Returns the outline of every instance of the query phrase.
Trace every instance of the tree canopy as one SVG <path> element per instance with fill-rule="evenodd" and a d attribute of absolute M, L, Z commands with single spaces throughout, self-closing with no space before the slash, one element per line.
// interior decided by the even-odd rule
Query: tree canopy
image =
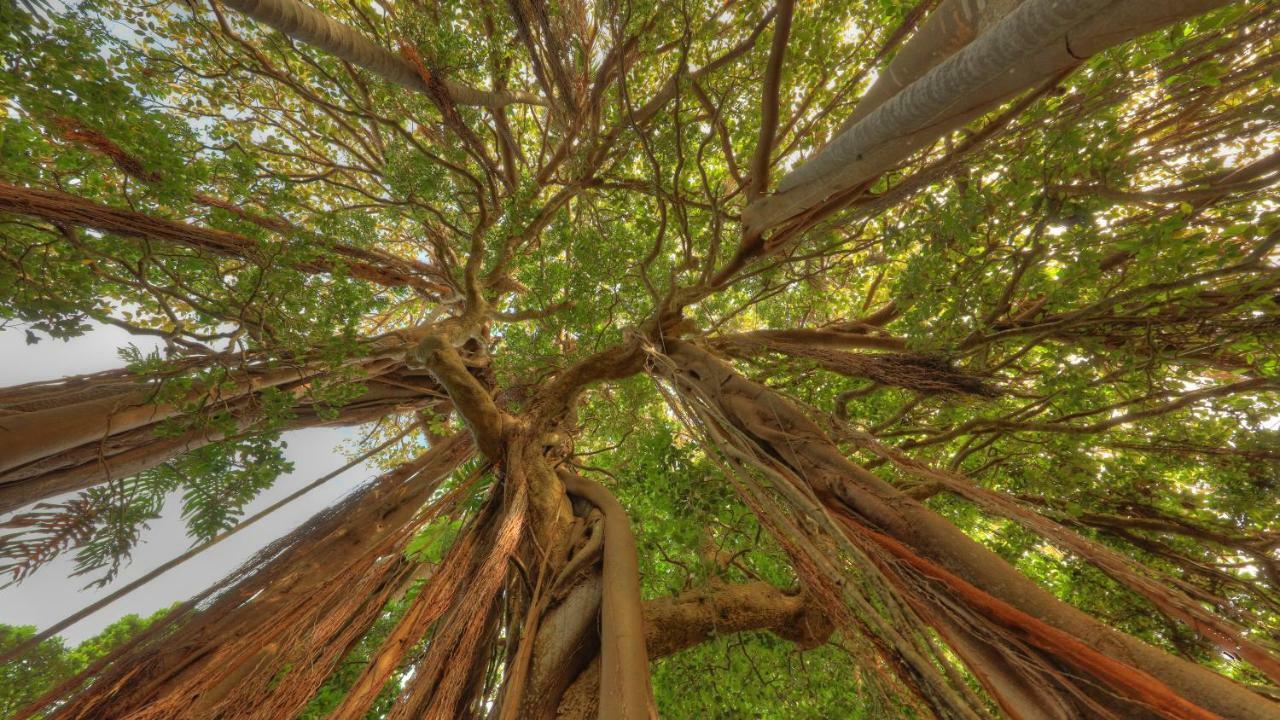
<path fill-rule="evenodd" d="M 66 552 L 89 582 L 110 584 L 168 498 L 178 496 L 193 548 L 175 562 L 268 515 L 245 512 L 288 468 L 281 433 L 319 426 L 360 426 L 358 454 L 386 471 L 198 594 L 92 653 L 68 653 L 47 631 L 5 637 L 6 675 L 36 667 L 41 691 L 2 701 L 14 718 L 888 718 L 1280 718 L 1280 7 L 1264 0 L 866 0 L 392 2 L 388 0 L 15 1 L 0 8 L 0 327 L 53 343 L 111 324 L 162 348 L 121 347 L 120 369 L 0 389 L 0 572 L 16 583 Z"/>

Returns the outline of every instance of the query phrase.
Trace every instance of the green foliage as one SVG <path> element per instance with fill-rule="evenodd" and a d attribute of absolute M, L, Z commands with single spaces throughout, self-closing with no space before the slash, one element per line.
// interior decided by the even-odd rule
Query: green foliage
<path fill-rule="evenodd" d="M 206 445 L 149 470 L 83 491 L 71 499 L 55 504 L 44 503 L 5 522 L 4 527 L 17 529 L 0 537 L 0 573 L 11 575 L 10 582 L 18 582 L 60 553 L 75 548 L 75 577 L 104 571 L 89 584 L 98 587 L 108 585 L 127 562 L 150 522 L 159 518 L 168 501 L 181 493 L 181 513 L 193 543 L 205 542 L 236 525 L 248 503 L 273 484 L 277 477 L 292 470 L 292 463 L 284 459 L 284 444 L 273 436 L 254 435 L 243 439 Z"/>
<path fill-rule="evenodd" d="M 22 708 L 63 681 L 71 678 L 92 663 L 126 642 L 167 613 L 167 608 L 145 617 L 134 614 L 125 615 L 94 636 L 70 648 L 61 637 L 56 636 L 43 641 L 21 658 L 0 666 L 0 719 L 12 717 Z M 0 624 L 0 654 L 4 654 L 37 633 L 35 626 L 17 626 Z"/>
<path fill-rule="evenodd" d="M 876 720 L 882 718 L 915 718 L 913 712 L 881 694 L 874 678 L 863 676 L 841 649 L 832 644 L 801 654 L 788 642 L 767 634 L 752 633 L 718 638 L 657 662 L 652 673 L 660 717 L 681 720 L 707 719 L 728 720 L 740 718 L 817 720 L 824 718 L 847 718 L 851 720 Z"/>

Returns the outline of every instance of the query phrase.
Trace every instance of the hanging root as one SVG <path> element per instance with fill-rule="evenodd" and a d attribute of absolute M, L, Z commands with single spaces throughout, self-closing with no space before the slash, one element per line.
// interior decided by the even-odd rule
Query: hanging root
<path fill-rule="evenodd" d="M 393 720 L 404 720 L 420 718 L 446 720 L 462 716 L 478 690 L 473 669 L 485 667 L 489 646 L 486 639 L 494 636 L 497 599 L 508 573 L 509 564 L 526 529 L 528 494 L 524 482 L 516 482 L 514 487 L 503 487 L 510 497 L 494 496 L 488 509 L 494 516 L 492 531 L 487 533 L 482 545 L 488 551 L 476 558 L 461 594 L 456 595 L 434 631 L 425 656 L 414 666 L 413 681 L 398 698 L 388 716 Z"/>
<path fill-rule="evenodd" d="M 225 716 L 275 718 L 299 712 L 347 648 L 359 638 L 413 571 L 402 558 L 404 548 L 422 520 L 417 511 L 440 483 L 473 452 L 467 434 L 445 439 L 417 458 L 384 475 L 266 549 L 220 584 L 223 589 L 209 605 L 181 621 L 167 634 L 153 636 L 149 642 L 118 650 L 86 689 L 57 709 L 51 717 L 102 720 L 117 718 L 158 719 Z"/>
<path fill-rule="evenodd" d="M 560 477 L 567 491 L 587 500 L 600 509 L 604 517 L 603 570 L 603 594 L 601 607 L 600 706 L 602 716 L 622 720 L 657 718 L 649 679 L 648 660 L 642 619 L 639 572 L 636 543 L 624 509 L 611 492 L 597 483 L 562 469 Z"/>
<path fill-rule="evenodd" d="M 1108 657 L 1080 640 L 995 598 L 936 564 L 918 555 L 897 540 L 866 527 L 843 512 L 840 518 L 851 531 L 874 542 L 901 563 L 933 583 L 945 587 L 949 594 L 988 620 L 1002 627 L 1022 641 L 1068 663 L 1103 685 L 1164 717 L 1192 720 L 1222 720 L 1220 716 L 1190 702 L 1153 677 L 1140 670 Z"/>
<path fill-rule="evenodd" d="M 838 546 L 863 583 L 875 583 L 897 612 L 912 604 L 926 620 L 940 608 L 953 618 L 952 624 L 964 630 L 973 649 L 994 648 L 1006 663 L 1031 663 L 1027 672 L 1014 668 L 1007 678 L 1028 677 L 1027 690 L 1062 689 L 1056 693 L 1064 708 L 1080 707 L 1077 712 L 1128 717 L 1155 709 L 1171 717 L 1231 717 L 1269 719 L 1274 714 L 1261 697 L 1219 675 L 1118 632 L 1057 599 L 945 520 L 845 457 L 825 433 L 793 403 L 773 391 L 736 374 L 731 367 L 695 346 L 669 339 L 663 356 L 651 350 L 652 372 L 668 380 L 689 415 L 704 427 L 712 448 L 771 479 L 772 489 L 820 541 Z M 967 585 L 935 581 L 926 586 L 893 581 L 872 559 L 873 552 L 886 552 L 880 543 L 872 547 L 849 525 L 854 522 L 858 531 L 879 532 Z M 988 601 L 997 602 L 1020 615 L 1006 614 Z M 991 666 L 978 666 L 973 672 L 990 674 Z M 856 603 L 858 598 L 847 592 L 842 599 Z M 820 562 L 822 544 L 819 550 L 810 556 Z M 1078 644 L 1067 648 L 1064 638 Z M 984 618 L 999 620 L 993 627 Z"/>
<path fill-rule="evenodd" d="M 981 487 L 959 473 L 929 466 L 885 445 L 866 433 L 846 428 L 843 433 L 856 444 L 911 474 L 967 500 L 991 514 L 1009 519 L 1090 563 L 1128 589 L 1145 598 L 1167 617 L 1182 621 L 1225 651 L 1236 655 L 1249 662 L 1274 682 L 1280 683 L 1280 662 L 1270 650 L 1250 639 L 1242 629 L 1220 615 L 1208 611 L 1196 600 L 1177 587 L 1150 577 L 1142 567 L 1130 558 L 1084 536 L 1043 515 L 1007 494 Z"/>

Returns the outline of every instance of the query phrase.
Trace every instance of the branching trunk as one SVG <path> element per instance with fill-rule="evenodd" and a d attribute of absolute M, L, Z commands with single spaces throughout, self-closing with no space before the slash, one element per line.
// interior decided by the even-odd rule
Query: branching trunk
<path fill-rule="evenodd" d="M 1114 660 L 1154 677 L 1171 691 L 1205 709 L 1228 717 L 1260 720 L 1277 716 L 1275 708 L 1244 688 L 1200 666 L 1175 657 L 1113 629 L 1057 599 L 942 518 L 846 458 L 813 422 L 783 397 L 734 373 L 732 369 L 706 352 L 686 343 L 668 343 L 668 351 L 678 374 L 675 380 L 694 392 L 754 443 L 759 452 L 771 457 L 827 505 L 879 531 L 1000 602 L 1032 618 L 1080 640 Z M 1075 665 L 1077 672 L 1093 672 L 1098 668 Z"/>
<path fill-rule="evenodd" d="M 11 184 L 0 183 L 1 276 L 15 286 L 5 318 L 61 338 L 97 321 L 165 342 L 164 368 L 144 377 L 130 369 L 0 389 L 0 512 L 79 489 L 79 495 L 18 514 L 0 525 L 0 560 L 15 579 L 71 548 L 82 571 L 106 556 L 119 567 L 143 525 L 180 488 L 193 533 L 223 530 L 283 464 L 276 432 L 374 421 L 390 439 L 5 653 L 15 659 L 171 568 L 361 463 L 400 449 L 420 423 L 429 449 L 345 497 L 18 714 L 62 720 L 277 720 L 330 708 L 328 719 L 654 720 L 650 661 L 735 633 L 768 632 L 804 651 L 831 642 L 851 657 L 866 712 L 954 720 L 1280 720 L 1280 704 L 1223 675 L 1280 683 L 1271 625 L 1280 602 L 1280 534 L 1245 522 L 1273 523 L 1270 435 L 1279 234 L 1266 214 L 1280 161 L 1269 149 L 1280 12 L 1260 2 L 1091 63 L 1092 55 L 1229 3 L 1225 0 L 926 0 L 827 8 L 786 0 L 695 9 L 528 0 L 470 4 L 267 0 L 215 0 L 181 15 L 111 1 L 77 12 L 26 1 L 0 33 L 16 78 L 4 125 Z M 646 602 L 638 548 L 641 522 L 646 545 L 687 574 L 686 592 Z M 1001 549 L 1070 553 L 1066 568 L 1014 565 L 975 538 L 991 523 L 1012 528 Z M 842 384 L 833 419 L 774 390 L 790 381 L 805 394 Z M 753 382 L 720 356 L 785 370 L 782 382 Z M 617 478 L 641 516 L 579 470 Z M 1172 446 L 1222 461 L 1207 469 L 1182 456 L 1141 461 Z M 434 413 L 396 417 L 430 407 L 462 421 L 465 431 L 442 430 Z M 1199 665 L 1120 631 L 1140 628 Z M 859 408 L 876 422 L 864 433 L 842 424 Z M 1059 497 L 1052 472 L 1085 472 Z M 1152 492 L 1184 493 L 1185 518 L 1169 498 L 1143 504 Z M 744 330 L 684 341 L 698 326 Z M 1040 586 L 1083 570 L 1085 585 Z M 1089 614 L 1058 595 L 1099 604 Z M 1094 542 L 1095 529 L 1132 546 Z"/>

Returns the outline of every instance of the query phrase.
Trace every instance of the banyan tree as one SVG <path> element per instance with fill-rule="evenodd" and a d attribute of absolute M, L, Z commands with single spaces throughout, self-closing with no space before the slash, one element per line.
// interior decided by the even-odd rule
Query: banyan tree
<path fill-rule="evenodd" d="M 94 659 L 31 691 L 13 717 L 64 720 L 254 718 L 610 718 L 1280 719 L 1280 5 L 1269 0 L 124 0 L 9 0 L 0 6 L 0 324 L 33 342 L 56 343 L 110 325 L 142 338 L 107 372 L 0 387 L 0 573 L 16 584 L 66 554 L 85 578 L 110 584 L 168 498 L 179 497 L 193 546 L 170 566 L 270 514 L 246 508 L 287 469 L 281 433 L 335 425 L 359 428 L 350 456 L 383 472 Z M 19 665 L 82 613 L 4 648 L 3 662 Z M 147 593 L 145 578 L 114 591 Z"/>

